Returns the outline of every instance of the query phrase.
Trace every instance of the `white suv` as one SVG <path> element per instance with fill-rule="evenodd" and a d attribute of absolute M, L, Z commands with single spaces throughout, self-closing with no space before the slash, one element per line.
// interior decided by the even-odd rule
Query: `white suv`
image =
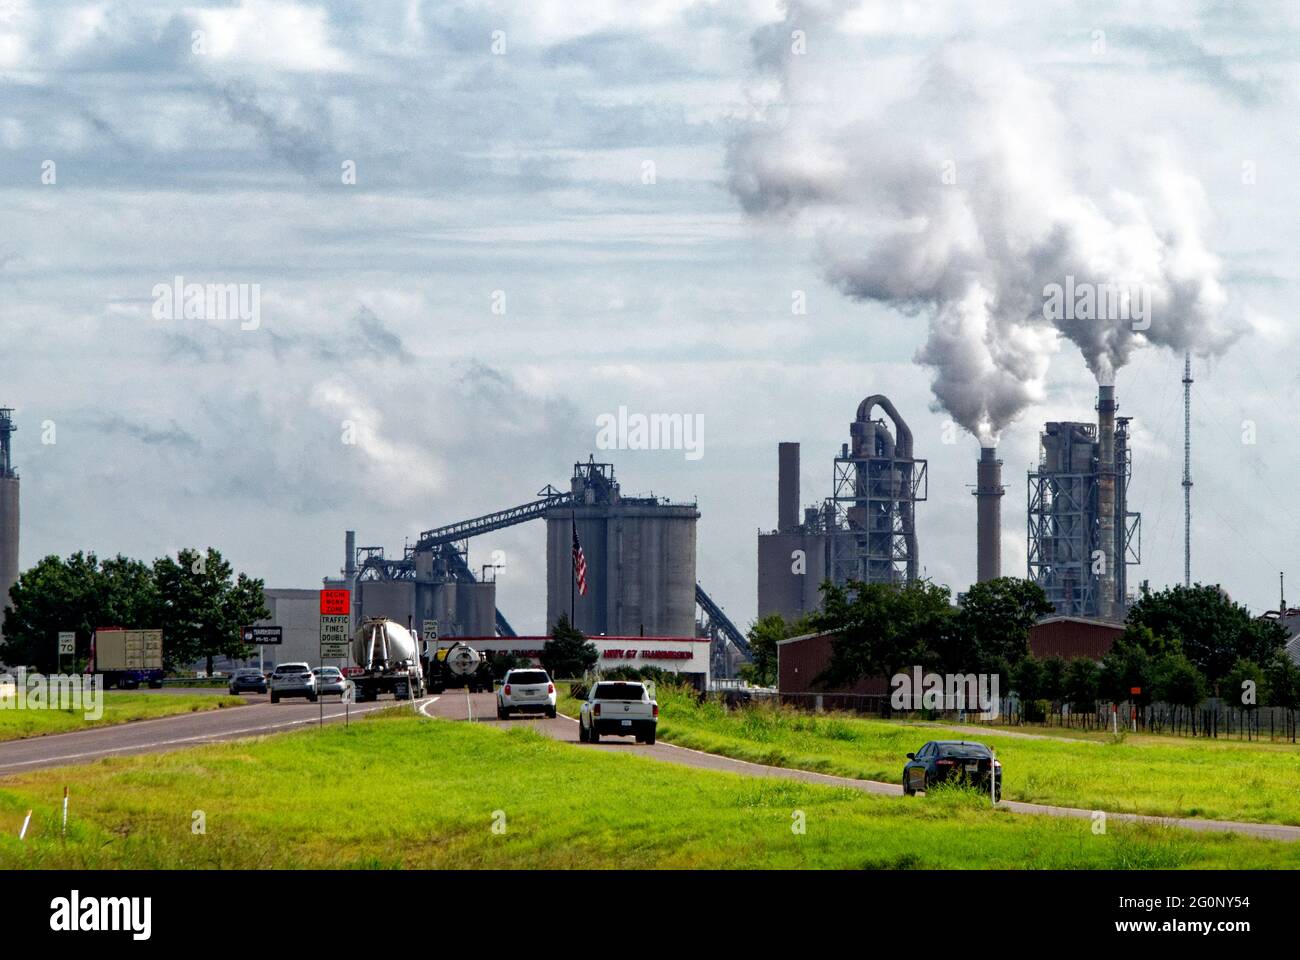
<path fill-rule="evenodd" d="M 316 678 L 308 664 L 303 661 L 278 664 L 270 677 L 270 703 L 278 703 L 281 697 L 305 696 L 310 702 L 316 702 L 318 698 Z"/>
<path fill-rule="evenodd" d="M 509 669 L 497 691 L 497 719 L 508 719 L 512 712 L 544 712 L 547 717 L 553 718 L 557 717 L 556 704 L 556 688 L 546 671 L 538 668 Z"/>

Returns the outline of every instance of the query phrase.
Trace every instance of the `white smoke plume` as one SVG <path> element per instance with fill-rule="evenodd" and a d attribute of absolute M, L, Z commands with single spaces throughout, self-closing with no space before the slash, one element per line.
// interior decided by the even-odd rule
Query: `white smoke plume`
<path fill-rule="evenodd" d="M 914 58 L 892 56 L 882 64 L 878 47 L 863 48 L 863 34 L 842 29 L 846 14 L 839 4 L 791 4 L 785 22 L 755 38 L 756 59 L 767 83 L 729 147 L 729 186 L 749 214 L 814 231 L 820 265 L 827 279 L 849 297 L 883 303 L 928 322 L 928 337 L 915 358 L 934 369 L 933 395 L 955 420 L 987 444 L 1042 394 L 1047 369 L 1062 335 L 1077 344 L 1098 382 L 1110 383 L 1136 347 L 1147 344 L 1216 353 L 1234 339 L 1216 259 L 1203 243 L 1206 204 L 1198 182 L 1176 169 L 1167 152 L 1145 148 L 1126 169 L 1126 183 L 1100 182 L 1090 159 L 1098 149 L 1115 158 L 1125 131 L 1074 130 L 1050 84 L 1030 76 L 1006 54 L 983 47 L 948 45 Z M 1069 277 L 1075 285 L 1124 286 L 1149 299 L 1149 326 L 1133 319 L 1046 318 L 1044 289 Z M 804 30 L 808 51 L 792 54 L 790 36 Z"/>

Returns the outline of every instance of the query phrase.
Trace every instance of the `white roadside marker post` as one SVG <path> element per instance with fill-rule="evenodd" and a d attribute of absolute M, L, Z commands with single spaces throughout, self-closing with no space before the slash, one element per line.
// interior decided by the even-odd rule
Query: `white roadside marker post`
<path fill-rule="evenodd" d="M 62 836 L 66 838 L 66 830 L 68 817 L 69 797 L 69 788 L 65 785 L 63 797 L 62 818 Z"/>
<path fill-rule="evenodd" d="M 23 822 L 20 832 L 19 839 L 21 840 L 25 840 L 25 835 L 29 825 L 32 814 L 32 810 L 29 809 Z"/>
<path fill-rule="evenodd" d="M 996 752 L 991 747 L 990 751 L 991 757 L 990 763 L 991 799 L 991 805 L 995 807 L 997 800 L 996 773 L 997 769 Z"/>

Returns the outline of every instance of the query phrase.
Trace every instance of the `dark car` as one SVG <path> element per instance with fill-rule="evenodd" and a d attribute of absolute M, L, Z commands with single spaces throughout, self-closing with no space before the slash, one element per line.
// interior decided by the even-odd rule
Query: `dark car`
<path fill-rule="evenodd" d="M 918 792 L 925 792 L 930 785 L 950 781 L 963 780 L 988 791 L 990 768 L 995 772 L 995 798 L 1000 799 L 1002 779 L 1002 764 L 995 760 L 990 749 L 981 743 L 962 741 L 930 741 L 915 753 L 907 753 L 909 761 L 903 769 L 903 794 L 910 796 Z"/>
<path fill-rule="evenodd" d="M 247 691 L 254 691 L 260 693 L 267 693 L 267 685 L 265 676 L 259 670 L 246 668 L 237 670 L 230 678 L 229 691 L 232 695 Z"/>

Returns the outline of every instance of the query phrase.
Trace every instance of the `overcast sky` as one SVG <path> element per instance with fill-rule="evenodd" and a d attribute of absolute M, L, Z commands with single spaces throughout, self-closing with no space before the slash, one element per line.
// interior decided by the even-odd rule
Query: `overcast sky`
<path fill-rule="evenodd" d="M 698 580 L 744 626 L 756 611 L 756 531 L 776 525 L 776 442 L 803 442 L 803 501 L 828 495 L 832 460 L 864 395 L 886 393 L 910 422 L 918 456 L 929 459 L 929 500 L 917 511 L 921 564 L 931 578 L 963 590 L 975 574 L 974 439 L 935 404 L 933 367 L 917 362 L 931 319 L 924 306 L 861 298 L 827 262 L 826 217 L 874 242 L 855 195 L 816 212 L 756 210 L 746 177 L 758 168 L 815 170 L 818 138 L 839 123 L 875 133 L 836 160 L 856 173 L 850 191 L 878 182 L 882 166 L 922 169 L 950 125 L 956 175 L 998 164 L 998 145 L 1017 144 L 1016 169 L 1042 188 L 1067 164 L 1086 197 L 1149 199 L 1176 175 L 1199 199 L 1196 225 L 1231 337 L 1197 344 L 1193 398 L 1193 573 L 1261 611 L 1277 604 L 1279 570 L 1291 573 L 1300 600 L 1295 483 L 1300 467 L 1295 421 L 1300 22 L 1291 4 L 930 3 L 780 4 L 766 2 L 268 3 L 185 4 L 0 0 L 0 403 L 16 408 L 15 461 L 22 475 L 22 564 L 80 549 L 150 558 L 186 545 L 212 545 L 272 587 L 310 587 L 342 567 L 344 529 L 395 554 L 421 530 L 526 501 L 592 452 L 615 463 L 625 491 L 699 500 Z M 1182 353 L 1140 342 L 1115 377 L 1121 414 L 1136 418 L 1132 507 L 1144 513 L 1142 564 L 1129 577 L 1162 585 L 1182 579 Z M 1026 479 L 1045 419 L 1092 419 L 1096 383 L 1076 346 L 1052 340 L 1044 373 L 1002 436 L 1004 573 L 1024 574 Z M 1057 125 L 1041 153 L 1012 108 L 980 138 L 940 100 L 919 101 L 917 129 L 879 119 L 906 114 L 920 68 L 942 60 L 955 84 L 1024 83 Z M 528 524 L 471 543 L 472 565 L 504 552 L 498 604 L 521 633 L 545 627 L 544 529 Z M 704 451 L 595 451 L 597 417 L 619 410 L 703 416 Z M 259 325 L 213 317 L 158 319 L 155 286 L 185 282 L 258 285 Z"/>

